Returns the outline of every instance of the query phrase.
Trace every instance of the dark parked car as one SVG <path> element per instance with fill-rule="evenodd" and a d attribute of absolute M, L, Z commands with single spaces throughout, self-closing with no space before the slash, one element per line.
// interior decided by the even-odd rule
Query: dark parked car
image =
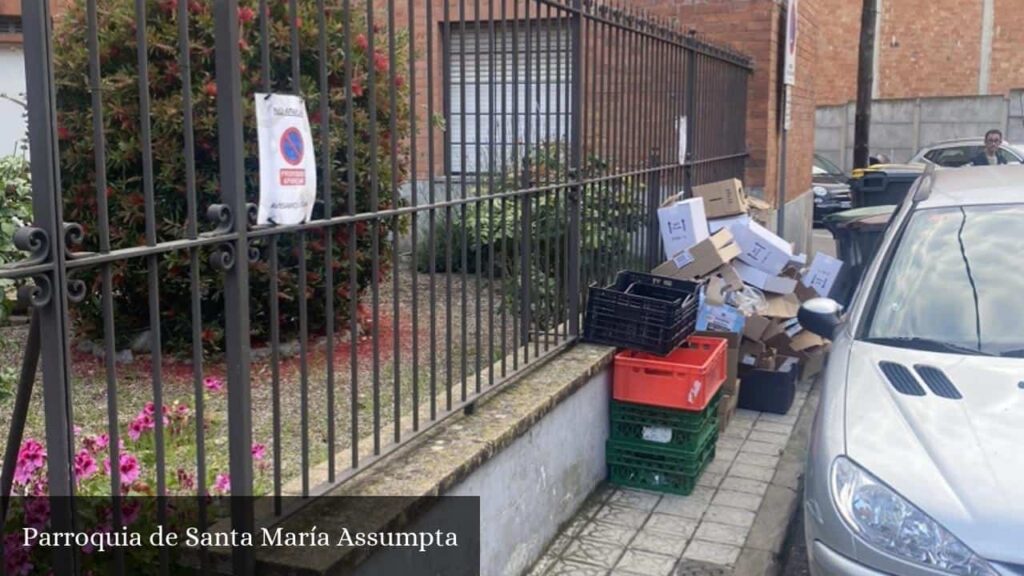
<path fill-rule="evenodd" d="M 823 156 L 815 154 L 812 177 L 814 200 L 814 221 L 817 225 L 822 222 L 824 217 L 829 214 L 851 208 L 851 201 L 850 188 L 847 182 L 848 177 L 840 168 Z"/>

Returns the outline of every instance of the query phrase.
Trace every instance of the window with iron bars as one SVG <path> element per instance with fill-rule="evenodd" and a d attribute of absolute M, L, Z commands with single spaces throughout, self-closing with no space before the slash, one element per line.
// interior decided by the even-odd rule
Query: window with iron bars
<path fill-rule="evenodd" d="M 443 30 L 449 56 L 445 71 L 446 124 L 448 133 L 446 169 L 450 174 L 501 172 L 523 157 L 527 145 L 534 147 L 540 143 L 566 140 L 570 124 L 571 84 L 571 32 L 565 20 L 516 21 L 451 23 L 449 30 Z"/>
<path fill-rule="evenodd" d="M 22 34 L 22 21 L 20 16 L 10 15 L 0 15 L 0 34 Z"/>

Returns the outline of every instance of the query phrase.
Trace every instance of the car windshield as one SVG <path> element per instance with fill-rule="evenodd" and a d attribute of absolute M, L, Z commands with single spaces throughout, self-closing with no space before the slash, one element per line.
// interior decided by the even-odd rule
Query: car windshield
<path fill-rule="evenodd" d="M 1024 287 L 1024 252 L 1020 248 L 1020 231 L 1024 226 L 1024 204 L 954 207 L 923 210 L 913 215 L 900 241 L 885 277 L 866 332 L 867 340 L 885 340 L 891 343 L 905 342 L 909 346 L 929 342 L 932 349 L 964 349 L 986 354 L 1013 356 L 1024 356 L 1024 332 L 1021 328 L 1019 309 Z"/>
<path fill-rule="evenodd" d="M 818 175 L 831 175 L 842 176 L 844 173 L 840 168 L 826 158 L 815 154 L 814 159 L 813 174 Z"/>

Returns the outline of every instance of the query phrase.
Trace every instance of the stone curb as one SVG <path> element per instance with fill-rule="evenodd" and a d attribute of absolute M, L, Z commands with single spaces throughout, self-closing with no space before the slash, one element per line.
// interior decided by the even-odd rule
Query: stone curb
<path fill-rule="evenodd" d="M 782 455 L 775 473 L 755 518 L 752 528 L 733 569 L 732 576 L 777 576 L 784 566 L 780 555 L 786 542 L 790 527 L 799 512 L 802 489 L 802 481 L 811 428 L 821 393 L 815 385 L 810 390 L 789 440 Z"/>

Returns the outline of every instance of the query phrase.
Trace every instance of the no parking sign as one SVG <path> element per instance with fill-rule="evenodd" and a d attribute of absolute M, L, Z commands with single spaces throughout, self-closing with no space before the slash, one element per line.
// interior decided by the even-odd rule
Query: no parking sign
<path fill-rule="evenodd" d="M 316 197 L 317 181 L 312 138 L 304 101 L 300 96 L 256 93 L 255 97 L 260 167 L 260 191 L 258 217 L 258 224 L 272 224 L 283 225 L 303 223 L 311 217 Z"/>

